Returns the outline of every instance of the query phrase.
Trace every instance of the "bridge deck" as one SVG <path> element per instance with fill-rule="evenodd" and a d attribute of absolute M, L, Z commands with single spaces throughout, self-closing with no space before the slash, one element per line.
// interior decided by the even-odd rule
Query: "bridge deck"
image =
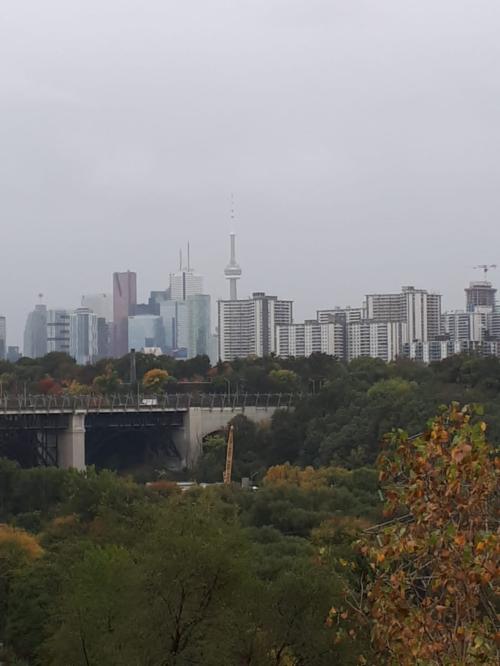
<path fill-rule="evenodd" d="M 235 394 L 231 396 L 222 394 L 183 394 L 149 395 L 117 394 L 108 396 L 87 395 L 83 396 L 54 396 L 38 395 L 4 396 L 0 398 L 0 415 L 12 416 L 26 414 L 67 414 L 82 413 L 86 414 L 111 413 L 141 413 L 185 412 L 195 407 L 211 410 L 225 410 L 244 411 L 246 407 L 261 409 L 286 409 L 292 406 L 298 396 L 291 394 Z"/>

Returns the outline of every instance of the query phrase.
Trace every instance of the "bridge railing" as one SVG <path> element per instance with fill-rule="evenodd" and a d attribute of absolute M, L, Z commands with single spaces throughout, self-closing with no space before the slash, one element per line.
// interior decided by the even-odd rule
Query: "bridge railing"
<path fill-rule="evenodd" d="M 91 394 L 87 395 L 25 395 L 0 395 L 0 412 L 62 412 L 136 411 L 187 410 L 192 407 L 198 407 L 212 409 L 230 409 L 243 411 L 247 407 L 266 409 L 288 409 L 294 406 L 301 394 L 251 394 L 245 393 L 223 394 L 151 394 L 117 393 L 106 395 Z"/>

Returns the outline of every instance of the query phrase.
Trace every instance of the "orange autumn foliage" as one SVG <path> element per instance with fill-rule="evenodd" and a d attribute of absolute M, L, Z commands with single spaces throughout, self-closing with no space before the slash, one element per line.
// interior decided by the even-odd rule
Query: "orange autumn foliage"
<path fill-rule="evenodd" d="M 21 529 L 15 528 L 6 524 L 0 524 L 0 553 L 3 551 L 15 551 L 21 556 L 31 560 L 38 558 L 43 554 L 43 550 L 36 537 Z"/>
<path fill-rule="evenodd" d="M 400 430 L 387 437 L 385 448 L 378 461 L 389 521 L 363 540 L 361 551 L 366 557 L 373 572 L 373 578 L 364 589 L 367 593 L 357 609 L 360 615 L 365 612 L 372 626 L 372 642 L 382 662 L 404 666 L 463 666 L 499 663 L 499 619 L 495 605 L 499 592 L 500 535 L 498 517 L 498 498 L 500 463 L 485 435 L 486 425 L 477 419 L 474 410 L 454 405 L 433 421 L 425 434 L 412 440 Z"/>

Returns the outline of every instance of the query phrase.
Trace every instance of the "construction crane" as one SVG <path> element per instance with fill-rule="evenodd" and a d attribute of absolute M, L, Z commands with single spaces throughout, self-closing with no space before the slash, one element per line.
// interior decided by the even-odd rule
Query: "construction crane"
<path fill-rule="evenodd" d="M 231 425 L 229 431 L 227 445 L 226 460 L 225 469 L 223 477 L 223 481 L 226 485 L 231 483 L 232 477 L 233 456 L 234 452 L 234 427 L 235 426 Z"/>
<path fill-rule="evenodd" d="M 486 282 L 488 271 L 491 269 L 496 269 L 498 265 L 494 264 L 490 265 L 484 264 L 480 265 L 479 265 L 472 267 L 475 269 L 479 269 L 483 271 L 485 280 Z"/>

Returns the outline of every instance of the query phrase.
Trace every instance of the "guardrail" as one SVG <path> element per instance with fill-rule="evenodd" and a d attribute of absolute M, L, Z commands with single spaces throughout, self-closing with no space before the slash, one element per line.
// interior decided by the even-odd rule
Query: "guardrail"
<path fill-rule="evenodd" d="M 241 393 L 229 394 L 142 394 L 126 393 L 122 394 L 73 396 L 67 395 L 58 396 L 52 395 L 6 395 L 0 396 L 0 413 L 31 412 L 67 412 L 86 411 L 90 412 L 109 411 L 153 411 L 172 410 L 185 411 L 193 407 L 198 407 L 212 409 L 244 409 L 250 407 L 267 409 L 272 408 L 290 409 L 301 398 L 300 394 L 246 394 Z"/>

